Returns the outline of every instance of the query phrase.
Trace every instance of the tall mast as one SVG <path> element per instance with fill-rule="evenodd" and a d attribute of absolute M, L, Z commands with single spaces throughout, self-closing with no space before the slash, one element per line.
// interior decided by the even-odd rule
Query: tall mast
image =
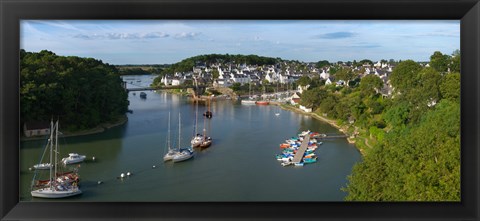
<path fill-rule="evenodd" d="M 56 166 L 58 159 L 57 160 L 58 156 L 58 119 L 56 123 L 55 134 L 55 162 L 54 167 L 55 165 L 55 171 L 54 176 L 56 181 L 57 175 L 57 166 Z"/>
<path fill-rule="evenodd" d="M 53 123 L 53 118 L 51 122 L 50 139 L 50 167 L 49 182 L 49 186 L 51 190 L 52 188 L 52 170 L 53 170 L 52 166 L 55 166 L 52 164 L 53 152 L 53 132 L 54 128 Z"/>
<path fill-rule="evenodd" d="M 206 127 L 205 129 L 206 125 L 206 120 L 207 116 L 204 116 L 203 120 L 204 118 L 203 127 L 204 125 L 203 130 L 203 141 L 205 141 L 206 137 Z"/>
<path fill-rule="evenodd" d="M 171 149 L 170 138 L 170 132 L 171 134 L 170 129 L 170 111 L 169 113 L 168 128 L 168 134 L 167 145 L 169 150 Z"/>
<path fill-rule="evenodd" d="M 196 99 L 195 102 L 196 102 L 195 113 L 195 119 L 194 132 L 194 136 L 198 135 L 197 134 L 197 130 L 198 118 L 198 99 Z"/>
<path fill-rule="evenodd" d="M 180 147 L 181 135 L 181 113 L 179 113 L 179 128 L 178 126 L 179 130 L 178 143 L 178 148 L 180 151 Z"/>

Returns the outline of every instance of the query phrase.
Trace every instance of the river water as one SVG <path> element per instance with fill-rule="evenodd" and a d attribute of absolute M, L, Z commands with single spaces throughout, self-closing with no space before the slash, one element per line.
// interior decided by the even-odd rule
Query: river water
<path fill-rule="evenodd" d="M 131 114 L 127 114 L 129 120 L 123 125 L 109 129 L 102 133 L 60 139 L 60 156 L 65 157 L 68 153 L 76 152 L 87 156 L 87 160 L 80 164 L 81 188 L 83 194 L 75 197 L 55 200 L 70 201 L 137 202 L 153 202 L 178 201 L 182 202 L 241 201 L 342 201 L 347 194 L 340 189 L 347 184 L 347 177 L 351 172 L 353 165 L 361 160 L 361 155 L 354 145 L 348 143 L 346 138 L 327 140 L 316 150 L 318 162 L 300 167 L 282 167 L 275 157 L 281 151 L 278 144 L 306 129 L 323 133 L 339 133 L 337 129 L 325 123 L 308 116 L 283 110 L 275 106 L 248 106 L 228 100 L 212 102 L 211 107 L 213 118 L 206 121 L 205 127 L 214 141 L 212 146 L 201 151 L 197 150 L 194 158 L 180 163 L 163 162 L 168 128 L 168 116 L 171 112 L 171 125 L 172 143 L 178 144 L 178 113 L 181 113 L 182 128 L 181 139 L 182 148 L 188 146 L 194 132 L 195 116 L 195 106 L 188 98 L 164 92 L 146 91 L 147 99 L 141 99 L 138 92 L 129 94 Z M 49 201 L 30 197 L 30 186 L 34 173 L 28 169 L 38 162 L 44 150 L 46 140 L 21 141 L 20 154 L 20 201 Z M 148 85 L 152 80 L 152 76 L 125 76 L 126 81 L 141 85 Z M 206 105 L 199 105 L 198 132 L 204 128 L 204 121 L 201 115 L 206 109 Z M 119 179 L 120 173 L 132 172 L 130 177 Z M 279 117 L 274 114 L 280 112 Z"/>

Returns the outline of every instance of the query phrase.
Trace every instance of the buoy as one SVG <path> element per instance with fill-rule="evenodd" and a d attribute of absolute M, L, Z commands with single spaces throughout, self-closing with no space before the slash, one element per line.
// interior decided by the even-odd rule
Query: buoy
<path fill-rule="evenodd" d="M 127 172 L 127 176 L 130 176 L 132 174 L 129 172 Z"/>
<path fill-rule="evenodd" d="M 125 174 L 123 173 L 121 173 L 120 177 L 123 178 L 125 177 Z"/>
<path fill-rule="evenodd" d="M 93 155 L 92 160 L 95 161 L 95 157 Z"/>
<path fill-rule="evenodd" d="M 30 166 L 29 170 L 31 171 L 32 169 Z"/>
<path fill-rule="evenodd" d="M 156 168 L 155 164 L 154 166 L 153 164 L 152 168 Z"/>
<path fill-rule="evenodd" d="M 102 181 L 98 181 L 97 184 L 99 185 L 103 183 Z"/>

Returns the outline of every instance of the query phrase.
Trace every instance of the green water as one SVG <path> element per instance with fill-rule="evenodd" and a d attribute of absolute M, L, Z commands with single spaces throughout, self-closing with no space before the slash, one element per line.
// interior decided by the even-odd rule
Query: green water
<path fill-rule="evenodd" d="M 197 150 L 194 158 L 181 163 L 163 162 L 168 128 L 168 113 L 171 112 L 172 143 L 178 144 L 178 113 L 182 113 L 182 147 L 188 146 L 194 130 L 194 122 L 195 106 L 187 98 L 163 92 L 147 91 L 147 99 L 141 99 L 138 92 L 129 94 L 130 107 L 134 112 L 128 115 L 128 122 L 124 125 L 107 130 L 103 133 L 60 139 L 61 157 L 66 157 L 71 151 L 88 156 L 86 162 L 82 163 L 80 169 L 82 195 L 54 201 L 104 201 L 108 202 L 197 201 L 205 202 L 212 201 L 342 201 L 346 194 L 339 189 L 345 186 L 353 165 L 362 159 L 354 145 L 348 143 L 344 138 L 325 141 L 316 151 L 318 158 L 318 162 L 301 167 L 282 167 L 274 156 L 280 153 L 279 143 L 303 130 L 317 131 L 323 133 L 340 133 L 336 129 L 327 124 L 303 115 L 283 110 L 275 106 L 247 106 L 227 100 L 212 103 L 211 109 L 214 115 L 212 119 L 206 121 L 206 127 L 214 140 L 213 145 L 203 151 Z M 33 199 L 30 195 L 30 185 L 34 172 L 28 169 L 38 162 L 44 149 L 45 140 L 21 142 L 20 153 L 20 201 L 49 201 L 45 199 Z M 201 115 L 207 108 L 199 104 L 198 132 L 203 129 L 203 119 Z M 151 80 L 151 76 L 138 76 L 133 78 L 140 79 L 142 84 L 147 85 Z M 129 178 L 118 179 L 121 173 L 134 173 Z M 280 112 L 280 116 L 275 116 L 275 112 Z"/>

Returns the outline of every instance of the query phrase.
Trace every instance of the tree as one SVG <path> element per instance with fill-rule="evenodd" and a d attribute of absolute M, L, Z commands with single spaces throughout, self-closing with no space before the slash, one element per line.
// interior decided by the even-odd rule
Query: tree
<path fill-rule="evenodd" d="M 361 65 L 362 65 L 367 63 L 371 65 L 373 65 L 373 62 L 371 60 L 367 59 L 364 59 L 359 62 Z"/>
<path fill-rule="evenodd" d="M 433 109 L 425 113 L 421 121 L 417 124 L 410 125 L 404 130 L 394 130 L 384 135 L 383 142 L 373 147 L 365 156 L 362 162 L 354 166 L 352 173 L 348 178 L 349 182 L 344 190 L 349 193 L 345 200 L 354 201 L 460 201 L 460 103 L 443 100 Z"/>
<path fill-rule="evenodd" d="M 212 71 L 212 75 L 213 79 L 218 79 L 219 75 L 219 73 L 217 69 L 213 69 Z"/>
<path fill-rule="evenodd" d="M 461 59 L 460 52 L 458 49 L 453 52 L 451 57 L 450 58 L 450 71 L 452 72 L 456 72 L 460 73 L 461 69 L 460 70 L 461 63 Z"/>
<path fill-rule="evenodd" d="M 304 75 L 305 76 L 302 76 L 296 81 L 298 85 L 302 86 L 306 86 L 311 84 L 311 80 L 308 76 Z"/>
<path fill-rule="evenodd" d="M 376 91 L 380 90 L 383 86 L 383 82 L 377 75 L 369 74 L 361 79 L 359 88 L 362 92 L 363 93 L 367 95 L 372 95 L 376 93 Z"/>
<path fill-rule="evenodd" d="M 316 64 L 317 69 L 318 68 L 322 68 L 331 64 L 326 60 L 320 60 L 322 61 L 318 61 Z"/>
<path fill-rule="evenodd" d="M 117 68 L 92 58 L 86 58 L 58 56 L 52 52 L 44 50 L 38 53 L 21 51 L 20 69 L 21 79 L 20 85 L 21 123 L 38 120 L 42 121 L 50 119 L 52 116 L 59 117 L 64 127 L 70 130 L 94 128 L 102 123 L 113 120 L 127 111 L 128 105 L 128 95 L 124 88 Z"/>
<path fill-rule="evenodd" d="M 440 52 L 439 51 L 435 51 L 433 55 L 431 55 L 430 60 L 430 66 L 436 70 L 441 73 L 447 72 L 448 69 L 449 57 L 448 55 L 444 55 Z"/>
<path fill-rule="evenodd" d="M 348 86 L 348 82 L 352 80 L 355 76 L 355 74 L 350 70 L 352 69 L 344 68 L 340 68 L 335 74 L 335 78 L 338 80 L 344 80 Z"/>
<path fill-rule="evenodd" d="M 323 99 L 325 99 L 328 95 L 327 91 L 326 90 L 322 88 L 317 87 L 310 90 L 307 90 L 302 93 L 300 101 L 300 104 L 308 108 L 316 109 L 319 105 Z"/>
<path fill-rule="evenodd" d="M 440 90 L 442 98 L 443 98 L 455 101 L 460 102 L 460 91 L 461 87 L 460 86 L 460 73 L 449 73 L 444 76 L 440 85 Z"/>
<path fill-rule="evenodd" d="M 390 80 L 393 87 L 397 90 L 402 93 L 406 93 L 413 88 L 414 88 L 418 85 L 419 75 L 419 71 L 423 68 L 419 64 L 412 60 L 405 60 L 407 61 L 400 62 L 393 71 L 390 77 Z"/>

